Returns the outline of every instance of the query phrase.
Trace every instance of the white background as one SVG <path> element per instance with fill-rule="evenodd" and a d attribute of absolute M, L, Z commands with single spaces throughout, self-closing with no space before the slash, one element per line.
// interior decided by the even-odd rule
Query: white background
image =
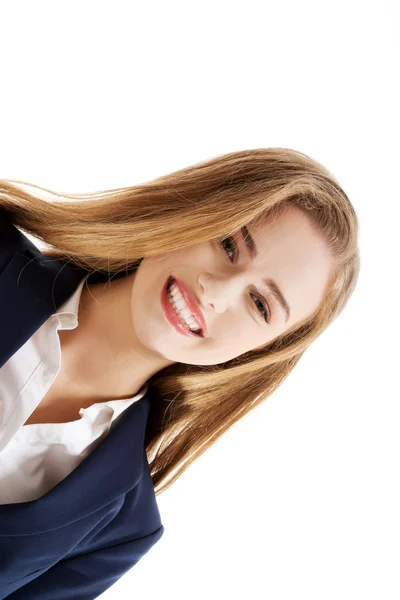
<path fill-rule="evenodd" d="M 345 312 L 309 350 L 286 381 L 270 399 L 232 428 L 157 501 L 166 531 L 160 541 L 100 599 L 152 599 L 243 598 L 278 600 L 398 600 L 400 596 L 399 388 L 397 377 L 399 370 L 399 118 L 399 4 L 393 1 L 364 1 L 185 2 L 11 1 L 0 2 L 0 178 L 22 180 L 60 192 L 80 193 L 133 185 L 227 152 L 262 147 L 287 147 L 302 151 L 324 164 L 338 179 L 354 205 L 360 220 L 361 273 L 358 286 Z"/>

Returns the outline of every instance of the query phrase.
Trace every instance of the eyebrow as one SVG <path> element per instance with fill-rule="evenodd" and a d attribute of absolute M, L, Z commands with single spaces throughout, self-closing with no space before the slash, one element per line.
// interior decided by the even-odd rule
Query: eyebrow
<path fill-rule="evenodd" d="M 262 281 L 266 287 L 268 287 L 273 296 L 274 296 L 286 314 L 285 324 L 290 317 L 290 307 L 277 284 L 273 279 L 269 278 L 264 278 Z M 243 226 L 240 230 L 249 255 L 252 259 L 258 256 L 258 251 L 253 238 L 250 233 L 247 227 Z"/>

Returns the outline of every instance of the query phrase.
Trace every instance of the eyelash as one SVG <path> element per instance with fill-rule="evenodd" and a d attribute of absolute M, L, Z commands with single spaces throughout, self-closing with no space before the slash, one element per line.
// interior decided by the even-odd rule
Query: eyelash
<path fill-rule="evenodd" d="M 230 262 L 234 262 L 229 258 L 227 251 L 225 250 L 224 241 L 227 240 L 232 240 L 234 247 L 234 257 L 236 256 L 237 252 L 237 246 L 234 241 L 232 236 L 229 236 L 219 241 L 219 245 L 223 248 L 224 253 L 228 256 L 228 260 L 230 260 Z M 262 315 L 261 311 L 260 310 L 258 311 L 260 314 L 268 324 L 270 323 L 271 313 L 266 304 L 258 297 L 256 298 L 261 302 L 266 314 L 266 316 Z M 249 295 L 253 296 L 253 293 Z"/>

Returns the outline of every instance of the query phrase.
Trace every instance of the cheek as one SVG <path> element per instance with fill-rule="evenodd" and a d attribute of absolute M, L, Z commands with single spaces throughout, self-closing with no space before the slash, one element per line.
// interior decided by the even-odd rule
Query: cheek
<path fill-rule="evenodd" d="M 237 323 L 231 326 L 222 328 L 222 330 L 216 333 L 216 342 L 219 348 L 224 349 L 228 349 L 236 351 L 243 351 L 248 348 L 251 343 L 250 337 L 244 332 L 242 327 Z"/>

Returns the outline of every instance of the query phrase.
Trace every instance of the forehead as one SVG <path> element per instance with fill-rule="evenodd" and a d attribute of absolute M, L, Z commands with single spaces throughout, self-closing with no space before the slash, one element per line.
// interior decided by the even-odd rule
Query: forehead
<path fill-rule="evenodd" d="M 289 323 L 293 323 L 310 315 L 319 305 L 329 280 L 333 265 L 328 246 L 320 233 L 314 230 L 306 214 L 299 209 L 292 207 L 272 217 L 267 217 L 255 224 L 249 223 L 248 228 L 254 240 L 258 251 L 258 255 L 253 262 L 254 267 L 261 277 L 269 277 L 275 280 L 291 308 L 291 317 Z"/>
<path fill-rule="evenodd" d="M 251 229 L 253 236 L 257 236 L 260 245 L 263 249 L 267 250 L 269 246 L 278 244 L 282 246 L 289 243 L 294 247 L 295 245 L 302 246 L 319 243 L 321 247 L 326 245 L 320 233 L 315 231 L 306 213 L 296 207 L 288 207 L 276 214 L 265 217 L 257 223 L 249 224 L 249 229 Z"/>

